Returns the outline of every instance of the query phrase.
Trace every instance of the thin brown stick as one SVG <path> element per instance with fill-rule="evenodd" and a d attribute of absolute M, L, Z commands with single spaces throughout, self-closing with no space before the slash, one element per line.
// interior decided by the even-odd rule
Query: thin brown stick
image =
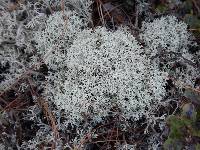
<path fill-rule="evenodd" d="M 53 132 L 54 132 L 54 137 L 56 141 L 59 137 L 59 134 L 56 124 L 55 118 L 52 112 L 49 110 L 48 103 L 46 102 L 45 101 L 43 98 L 38 98 L 39 105 L 41 106 L 45 113 L 48 119 L 50 120 Z"/>

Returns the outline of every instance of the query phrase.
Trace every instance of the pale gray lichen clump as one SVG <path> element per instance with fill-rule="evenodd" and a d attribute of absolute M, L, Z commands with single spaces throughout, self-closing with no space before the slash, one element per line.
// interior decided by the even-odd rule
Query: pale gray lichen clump
<path fill-rule="evenodd" d="M 23 73 L 25 69 L 25 65 L 18 59 L 20 55 L 19 52 L 17 52 L 14 46 L 13 46 L 16 40 L 17 41 L 16 37 L 17 33 L 17 23 L 14 17 L 10 15 L 10 13 L 1 11 L 2 15 L 0 18 L 0 91 L 2 91 L 8 88 L 16 79 L 18 77 Z M 2 68 L 10 68 L 5 71 L 1 71 L 4 69 Z"/>
<path fill-rule="evenodd" d="M 187 30 L 187 24 L 183 22 L 178 20 L 175 16 L 165 16 L 158 19 L 155 19 L 151 22 L 143 22 L 142 28 L 141 29 L 142 33 L 140 34 L 140 38 L 143 40 L 146 45 L 146 53 L 150 54 L 151 56 L 155 56 L 156 54 L 160 54 L 164 51 L 168 52 L 183 53 L 187 53 L 189 43 L 190 45 L 191 43 L 190 38 L 190 34 Z"/>
<path fill-rule="evenodd" d="M 140 40 L 144 41 L 145 47 L 145 53 L 151 57 L 155 62 L 157 64 L 161 63 L 165 65 L 164 67 L 165 69 L 169 74 L 171 76 L 175 79 L 175 78 L 180 81 L 184 84 L 192 86 L 195 84 L 195 80 L 199 75 L 199 71 L 198 66 L 196 69 L 197 62 L 194 61 L 197 60 L 198 53 L 196 56 L 189 52 L 189 47 L 195 47 L 196 45 L 193 38 L 194 38 L 191 33 L 187 30 L 187 24 L 183 22 L 178 20 L 175 16 L 163 16 L 163 17 L 156 19 L 155 19 L 151 22 L 143 22 L 140 35 Z M 173 72 L 172 69 L 168 66 L 173 66 L 176 62 L 180 62 L 184 67 L 184 70 L 177 66 Z M 180 88 L 181 90 L 181 86 L 179 86 Z"/>
<path fill-rule="evenodd" d="M 91 30 L 86 30 L 80 33 L 67 53 L 66 61 L 67 67 L 65 75 L 65 79 L 63 86 L 63 91 L 56 93 L 55 100 L 56 104 L 66 110 L 67 114 L 71 114 L 70 120 L 81 120 L 80 112 L 92 115 L 99 118 L 108 115 L 111 108 L 116 107 L 120 109 L 122 115 L 126 117 L 127 119 L 132 117 L 137 120 L 149 109 L 151 105 L 158 104 L 163 97 L 165 89 L 164 88 L 166 75 L 159 71 L 157 67 L 151 65 L 150 61 L 143 52 L 143 48 L 138 43 L 135 39 L 127 30 L 119 29 L 114 32 L 107 31 L 105 28 L 98 28 L 93 31 Z"/>
<path fill-rule="evenodd" d="M 158 147 L 157 141 L 159 134 L 151 131 L 155 127 L 163 131 L 165 124 L 163 121 L 168 114 L 169 107 L 163 108 L 169 104 L 175 94 L 173 92 L 171 97 L 166 92 L 165 86 L 167 77 L 177 79 L 189 85 L 194 85 L 195 80 L 199 75 L 199 71 L 194 70 L 197 59 L 187 51 L 192 44 L 190 33 L 187 30 L 187 25 L 173 16 L 164 16 L 149 22 L 144 22 L 141 28 L 136 31 L 135 38 L 126 27 L 115 26 L 116 30 L 110 30 L 103 27 L 94 27 L 92 23 L 91 7 L 92 1 L 88 0 L 51 0 L 37 1 L 37 0 L 18 5 L 20 11 L 16 10 L 9 12 L 1 10 L 0 27 L 0 79 L 1 83 L 0 90 L 4 91 L 9 88 L 17 81 L 21 85 L 15 93 L 22 93 L 31 92 L 30 100 L 36 104 L 42 95 L 47 102 L 49 109 L 55 117 L 55 125 L 47 123 L 41 110 L 37 105 L 33 106 L 39 109 L 27 108 L 31 113 L 26 113 L 22 116 L 24 121 L 28 120 L 39 128 L 32 138 L 27 142 L 22 140 L 21 149 L 33 149 L 40 145 L 54 141 L 54 127 L 58 129 L 59 134 L 61 135 L 56 144 L 60 149 L 77 145 L 86 145 L 100 139 L 101 133 L 109 132 L 111 123 L 108 128 L 106 123 L 114 121 L 114 126 L 120 132 L 125 135 L 129 134 L 125 139 L 132 139 L 141 135 L 141 129 L 145 134 L 150 131 L 148 139 L 144 141 L 151 147 Z M 175 71 L 170 68 L 166 69 L 170 63 L 174 65 L 177 62 L 182 62 L 188 67 L 184 69 L 177 67 Z M 118 147 L 122 149 L 127 148 L 134 149 L 136 145 L 128 145 L 131 143 L 124 143 L 120 141 Z M 138 127 L 142 125 L 140 132 L 135 129 L 134 134 L 130 134 L 128 127 Z M 8 136 L 14 137 L 12 143 L 16 143 L 15 133 Z M 185 59 L 190 60 L 190 65 L 184 62 Z M 97 131 L 96 127 L 106 126 Z M 141 11 L 138 6 L 137 10 L 140 15 Z M 49 13 L 47 8 L 52 8 Z M 165 61 L 164 67 L 160 66 Z M 160 70 L 168 71 L 168 74 Z M 87 138 L 86 142 L 81 141 Z M 135 39 L 140 39 L 140 43 Z M 0 148 L 5 146 L 0 144 Z M 33 130 L 36 131 L 34 126 Z"/>
<path fill-rule="evenodd" d="M 4 77 L 2 81 L 0 83 L 1 84 L 0 89 L 2 91 L 6 89 L 12 84 L 13 84 L 18 77 L 24 72 L 25 72 L 25 66 L 22 61 L 21 63 L 18 59 L 19 55 L 20 56 L 15 50 L 13 47 L 7 48 L 9 47 L 4 47 L 4 50 L 3 48 L 1 49 L 0 47 L 0 66 L 4 66 L 1 68 L 6 67 L 4 68 L 8 67 L 9 72 L 3 72 L 2 71 L 1 76 Z M 9 54 L 13 53 L 12 54 L 12 55 Z"/>
<path fill-rule="evenodd" d="M 47 97 L 51 100 L 60 108 L 65 110 L 70 123 L 75 124 L 83 119 L 83 116 L 87 116 L 97 121 L 102 117 L 108 115 L 114 108 L 120 109 L 121 115 L 128 119 L 132 117 L 135 121 L 147 113 L 151 106 L 159 104 L 165 94 L 165 90 L 164 88 L 166 76 L 164 73 L 159 71 L 157 66 L 153 66 L 147 56 L 145 55 L 144 50 L 128 30 L 121 28 L 114 32 L 109 31 L 103 27 L 100 27 L 93 30 L 86 29 L 82 31 L 75 25 L 80 22 L 74 22 L 74 28 L 72 23 L 65 32 L 61 25 L 58 30 L 54 24 L 60 24 L 62 19 L 58 22 L 59 14 L 55 14 L 48 21 L 47 27 L 43 34 L 46 36 L 36 37 L 41 41 L 45 41 L 49 39 L 51 42 L 43 47 L 41 46 L 41 50 L 44 50 L 44 53 L 48 53 L 48 49 L 54 47 L 49 55 L 50 59 L 47 58 L 47 65 L 54 70 L 48 77 L 49 83 L 46 92 Z M 77 28 L 77 33 L 73 29 Z M 58 38 L 63 34 L 62 38 Z M 51 36 L 52 33 L 56 35 Z M 50 34 L 50 37 L 46 37 Z"/>
<path fill-rule="evenodd" d="M 37 43 L 37 49 L 39 54 L 41 54 L 46 63 L 49 65 L 51 69 L 56 68 L 55 63 L 60 64 L 63 59 L 67 50 L 73 42 L 73 41 L 76 37 L 77 34 L 84 28 L 86 28 L 87 24 L 83 19 L 81 19 L 75 11 L 68 11 L 66 12 L 57 12 L 50 16 L 46 22 L 46 26 L 42 29 L 35 33 L 35 38 L 34 38 Z"/>

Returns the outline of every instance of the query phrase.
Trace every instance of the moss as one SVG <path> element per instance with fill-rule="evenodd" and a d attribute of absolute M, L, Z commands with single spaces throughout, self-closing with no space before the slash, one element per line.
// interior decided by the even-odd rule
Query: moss
<path fill-rule="evenodd" d="M 185 18 L 186 23 L 191 26 L 189 27 L 192 28 L 197 28 L 195 29 L 200 28 L 200 19 L 196 16 L 192 14 L 186 14 L 184 20 Z"/>
<path fill-rule="evenodd" d="M 189 25 L 191 30 L 192 30 L 194 35 L 198 37 L 200 33 L 200 19 L 196 16 L 192 14 L 186 14 L 184 18 L 185 22 Z"/>
<path fill-rule="evenodd" d="M 195 150 L 200 150 L 200 144 L 198 144 L 195 146 Z"/>
<path fill-rule="evenodd" d="M 176 150 L 181 150 L 183 147 L 181 141 L 176 139 L 169 138 L 165 141 L 164 146 L 164 150 L 170 150 L 168 149 L 173 150 L 173 149 Z"/>
<path fill-rule="evenodd" d="M 192 125 L 193 123 L 192 121 L 186 118 L 174 116 L 170 116 L 169 120 L 168 118 L 168 123 L 170 126 L 170 132 L 169 137 L 172 138 L 177 139 L 181 139 L 183 138 L 185 134 L 185 129 L 186 131 L 187 127 Z"/>
<path fill-rule="evenodd" d="M 162 13 L 166 12 L 168 8 L 163 4 L 159 4 L 156 8 L 156 12 L 161 13 Z"/>
<path fill-rule="evenodd" d="M 184 144 L 188 142 L 184 140 L 189 136 L 192 137 L 199 137 L 200 139 L 200 131 L 198 128 L 197 122 L 199 121 L 200 117 L 200 108 L 198 108 L 193 110 L 196 115 L 195 119 L 187 116 L 183 115 L 183 112 L 187 110 L 185 109 L 183 109 L 181 114 L 170 116 L 167 120 L 167 122 L 170 128 L 170 130 L 168 138 L 165 142 L 164 145 L 164 149 L 176 149 L 176 150 L 184 148 Z M 194 143 L 194 146 L 196 146 L 196 150 L 200 150 L 200 146 L 198 143 Z M 184 106 L 183 108 L 185 108 Z M 190 110 L 189 108 L 188 110 Z"/>

